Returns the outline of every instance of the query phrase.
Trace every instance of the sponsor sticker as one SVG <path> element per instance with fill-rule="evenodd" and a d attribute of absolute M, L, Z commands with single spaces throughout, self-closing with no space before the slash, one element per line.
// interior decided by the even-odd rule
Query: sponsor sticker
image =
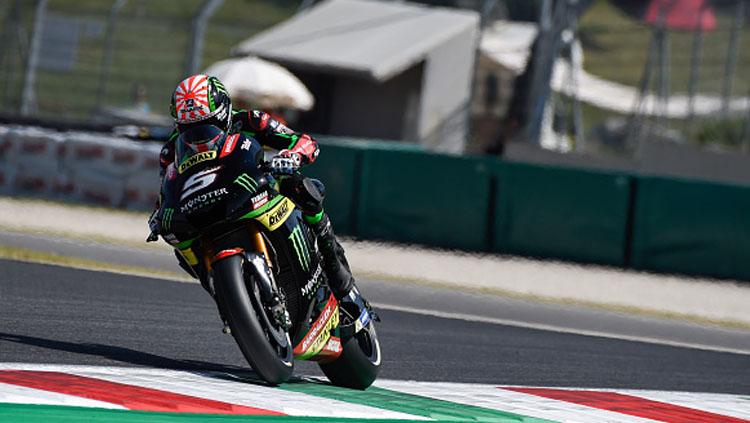
<path fill-rule="evenodd" d="M 207 152 L 201 152 L 194 155 L 190 157 L 184 161 L 180 164 L 178 170 L 180 174 L 189 168 L 197 164 L 205 161 L 212 160 L 216 158 L 216 151 L 211 151 Z"/>
<path fill-rule="evenodd" d="M 319 263 L 316 270 L 310 279 L 303 287 L 301 290 L 303 296 L 307 297 L 311 295 L 320 285 L 321 278 L 320 278 L 322 271 L 322 267 Z"/>
<path fill-rule="evenodd" d="M 290 199 L 284 198 L 283 200 L 267 212 L 257 217 L 256 220 L 260 221 L 265 227 L 272 231 L 276 230 L 292 213 L 294 209 L 294 204 Z"/>
<path fill-rule="evenodd" d="M 248 139 L 245 139 L 242 144 L 241 147 L 242 150 L 249 150 L 252 144 L 252 141 Z"/>
<path fill-rule="evenodd" d="M 251 198 L 252 206 L 254 210 L 259 208 L 268 203 L 268 193 L 269 192 L 265 191 Z"/>
<path fill-rule="evenodd" d="M 299 343 L 293 352 L 300 358 L 308 358 L 317 354 L 323 349 L 331 338 L 331 330 L 337 327 L 339 323 L 339 309 L 338 304 L 334 301 L 330 301 L 324 309 L 300 344 Z"/>
<path fill-rule="evenodd" d="M 335 353 L 339 353 L 342 349 L 340 339 L 338 338 L 332 337 L 327 344 L 325 348 L 326 349 Z"/>
<path fill-rule="evenodd" d="M 199 209 L 216 202 L 224 196 L 229 194 L 227 188 L 221 188 L 216 190 L 203 194 L 193 197 L 182 205 L 180 209 L 181 213 L 187 213 Z"/>
<path fill-rule="evenodd" d="M 235 134 L 230 136 L 226 139 L 226 140 L 223 148 L 220 155 L 220 158 L 222 158 L 230 154 L 231 154 L 235 147 L 238 139 L 239 139 L 239 134 Z"/>

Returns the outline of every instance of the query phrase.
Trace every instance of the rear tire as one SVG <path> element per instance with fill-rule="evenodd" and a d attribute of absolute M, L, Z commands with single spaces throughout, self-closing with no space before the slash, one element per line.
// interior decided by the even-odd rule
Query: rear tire
<path fill-rule="evenodd" d="M 221 302 L 233 335 L 242 353 L 257 375 L 270 384 L 275 385 L 282 383 L 289 379 L 293 372 L 293 347 L 286 332 L 279 328 L 274 327 L 268 318 L 261 303 L 253 278 L 249 277 L 245 281 L 244 258 L 240 255 L 235 255 L 220 260 L 214 264 L 214 272 L 217 300 Z M 277 341 L 281 338 L 282 342 Z"/>
<path fill-rule="evenodd" d="M 319 365 L 323 372 L 334 385 L 349 388 L 363 390 L 370 386 L 375 380 L 379 371 L 381 360 L 380 346 L 373 321 L 344 343 L 342 355 L 336 360 L 330 363 Z"/>

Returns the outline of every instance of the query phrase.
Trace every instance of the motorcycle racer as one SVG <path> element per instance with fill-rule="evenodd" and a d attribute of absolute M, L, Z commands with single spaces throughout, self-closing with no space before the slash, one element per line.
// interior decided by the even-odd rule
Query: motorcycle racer
<path fill-rule="evenodd" d="M 233 110 L 226 87 L 216 77 L 199 74 L 188 77 L 180 82 L 172 95 L 170 111 L 175 121 L 175 127 L 160 153 L 160 164 L 162 177 L 174 167 L 176 142 L 181 133 L 202 125 L 213 125 L 228 133 L 240 133 L 278 151 L 271 161 L 272 173 L 278 176 L 281 194 L 290 199 L 300 208 L 306 221 L 316 236 L 323 261 L 323 269 L 328 277 L 329 285 L 335 297 L 345 306 L 349 304 L 357 309 L 351 311 L 359 315 L 370 308 L 358 291 L 342 247 L 336 238 L 331 222 L 323 207 L 325 188 L 322 182 L 305 176 L 299 172 L 300 167 L 315 162 L 320 150 L 317 142 L 307 134 L 294 131 L 261 110 Z M 208 290 L 207 277 L 203 264 L 191 265 L 176 250 L 176 255 L 182 268 L 201 281 L 202 285 Z M 161 233 L 158 208 L 149 221 L 153 233 Z"/>

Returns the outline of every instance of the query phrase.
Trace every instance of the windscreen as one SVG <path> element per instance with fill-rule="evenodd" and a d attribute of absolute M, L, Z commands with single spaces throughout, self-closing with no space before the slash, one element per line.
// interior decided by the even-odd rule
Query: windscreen
<path fill-rule="evenodd" d="M 216 151 L 221 149 L 226 138 L 226 133 L 219 128 L 213 125 L 201 125 L 189 129 L 180 134 L 176 142 L 176 158 L 178 163 L 182 163 L 189 158 L 196 154 L 205 152 Z"/>

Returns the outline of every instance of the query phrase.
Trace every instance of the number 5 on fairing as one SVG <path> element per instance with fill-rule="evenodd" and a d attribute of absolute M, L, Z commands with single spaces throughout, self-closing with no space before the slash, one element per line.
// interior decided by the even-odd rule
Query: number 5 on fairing
<path fill-rule="evenodd" d="M 221 167 L 216 167 L 214 168 L 207 169 L 193 175 L 184 183 L 180 201 L 182 201 L 187 197 L 196 192 L 208 187 L 210 185 L 215 181 L 217 177 L 216 173 Z"/>

